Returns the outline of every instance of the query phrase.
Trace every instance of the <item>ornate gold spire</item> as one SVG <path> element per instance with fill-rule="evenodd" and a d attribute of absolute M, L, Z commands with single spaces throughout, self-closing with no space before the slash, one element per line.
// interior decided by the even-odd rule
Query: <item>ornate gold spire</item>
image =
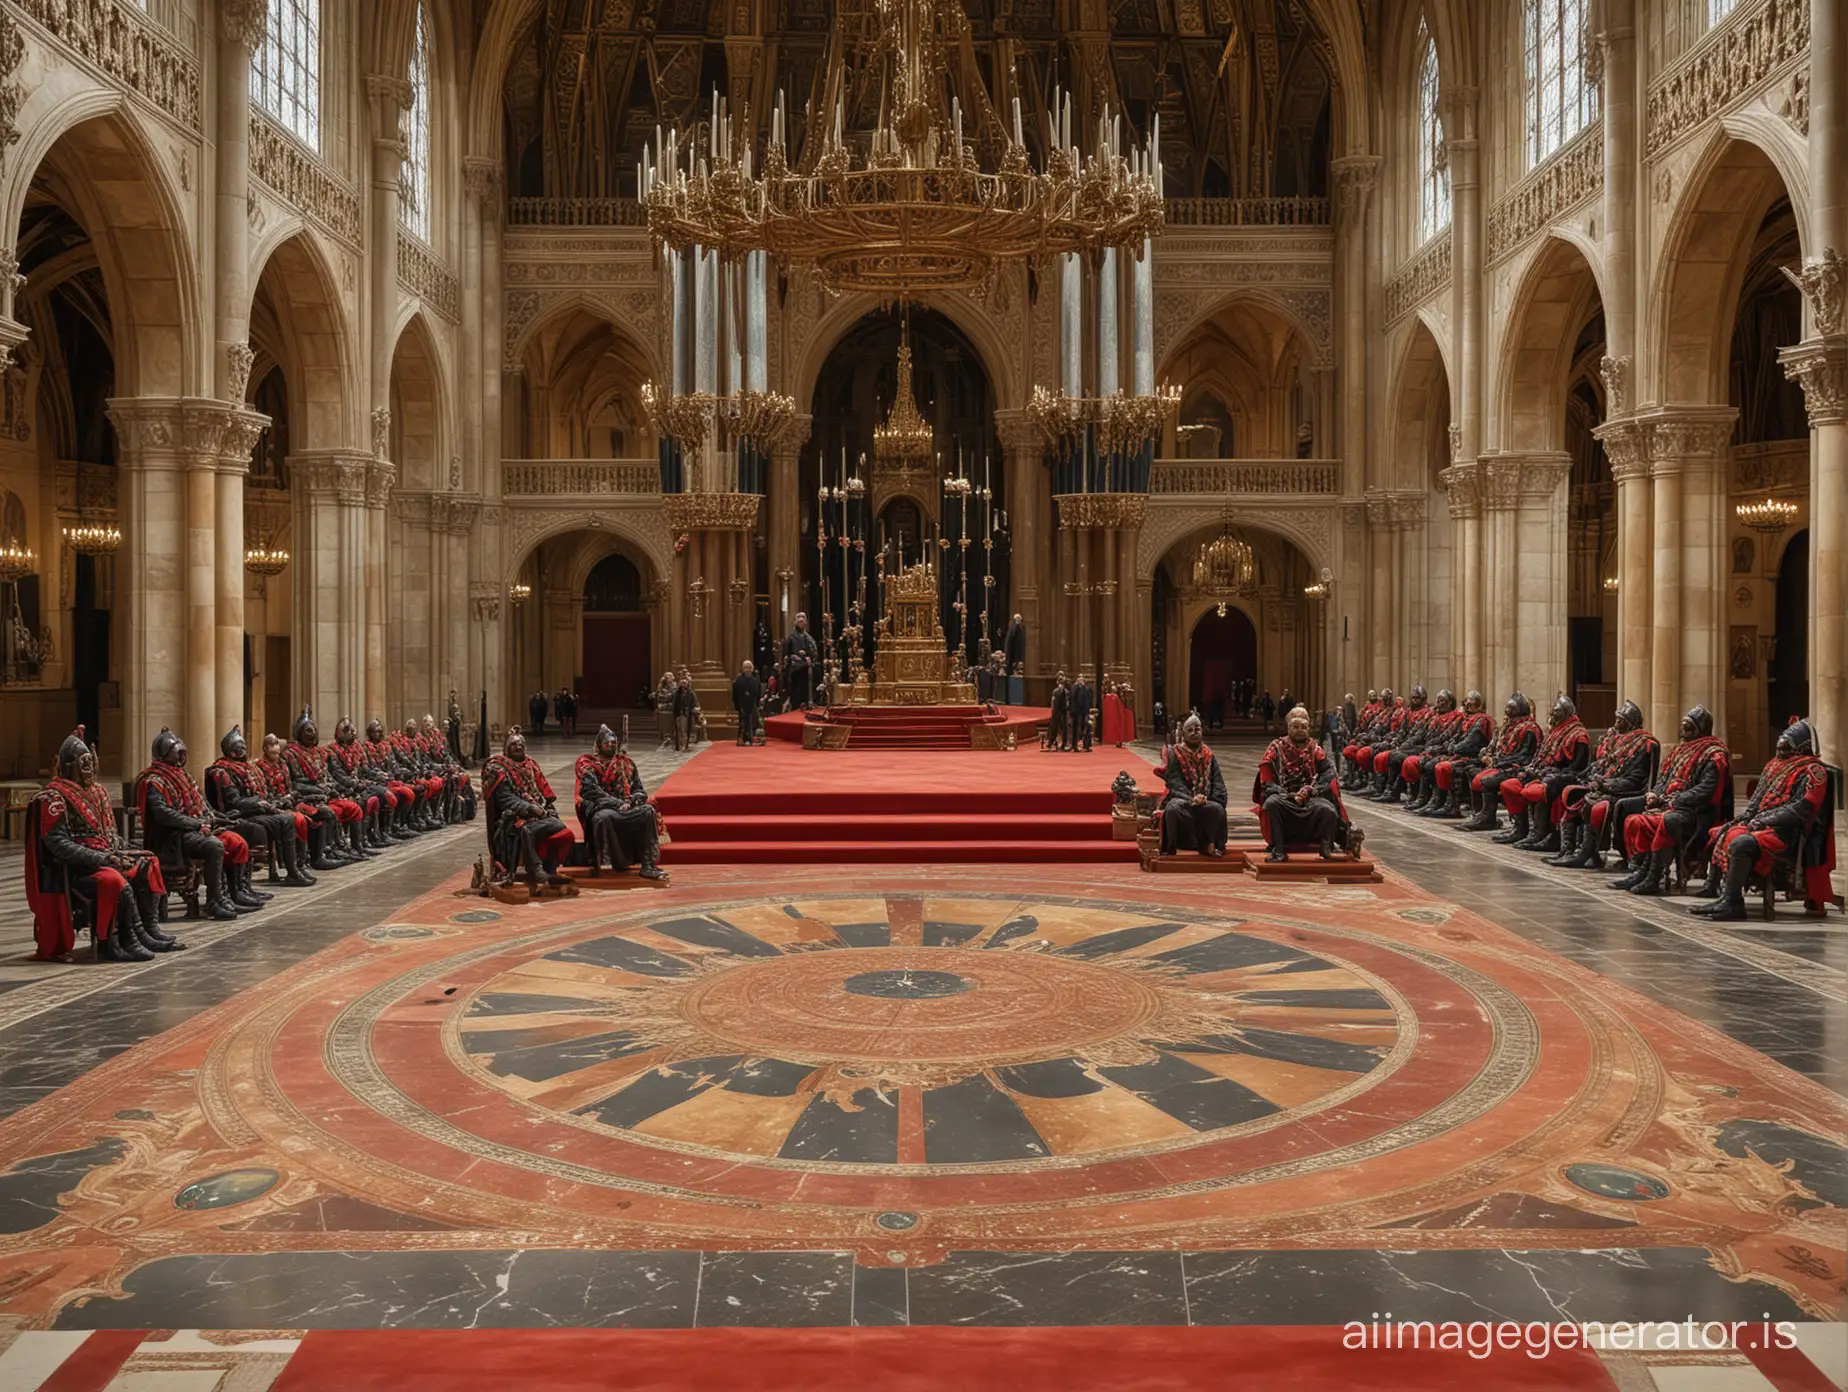
<path fill-rule="evenodd" d="M 930 464 L 934 451 L 934 436 L 932 428 L 922 415 L 915 399 L 907 323 L 901 330 L 896 387 L 893 405 L 884 423 L 875 427 L 875 464 L 900 469 L 922 467 Z"/>

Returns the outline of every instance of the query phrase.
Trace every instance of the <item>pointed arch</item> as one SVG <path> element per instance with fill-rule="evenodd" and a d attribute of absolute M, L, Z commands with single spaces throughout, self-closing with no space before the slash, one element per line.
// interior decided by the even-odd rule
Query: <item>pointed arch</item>
<path fill-rule="evenodd" d="M 1558 451 L 1564 448 L 1567 378 L 1581 330 L 1593 314 L 1601 313 L 1602 295 L 1593 264 L 1577 241 L 1549 232 L 1524 271 L 1508 319 L 1500 354 L 1494 421 L 1498 436 L 1492 445 L 1503 451 Z"/>
<path fill-rule="evenodd" d="M 295 447 L 315 450 L 358 448 L 366 443 L 355 366 L 357 358 L 337 276 L 316 235 L 304 229 L 274 243 L 256 269 L 250 318 L 253 338 L 284 368 Z"/>

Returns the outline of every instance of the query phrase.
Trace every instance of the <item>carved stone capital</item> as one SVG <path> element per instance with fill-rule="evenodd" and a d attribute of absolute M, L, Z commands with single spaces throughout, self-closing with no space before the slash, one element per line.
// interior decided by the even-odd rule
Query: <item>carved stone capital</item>
<path fill-rule="evenodd" d="M 220 28 L 224 42 L 253 53 L 264 43 L 269 6 L 268 0 L 220 0 Z"/>
<path fill-rule="evenodd" d="M 1480 515 L 1480 496 L 1479 465 L 1473 462 L 1456 462 L 1438 474 L 1439 482 L 1446 492 L 1449 515 L 1454 519 L 1472 519 Z"/>
<path fill-rule="evenodd" d="M 1481 503 L 1485 511 L 1513 511 L 1528 503 L 1551 498 L 1570 476 L 1571 457 L 1563 452 L 1535 452 L 1486 457 L 1482 462 Z"/>
<path fill-rule="evenodd" d="M 330 502 L 349 507 L 360 507 L 368 504 L 369 475 L 378 462 L 364 454 L 353 451 L 328 450 L 304 452 L 290 456 L 287 462 L 290 474 L 311 502 Z"/>
<path fill-rule="evenodd" d="M 497 623 L 500 619 L 503 594 L 501 587 L 493 583 L 476 581 L 470 584 L 470 593 L 476 621 L 486 624 Z"/>
<path fill-rule="evenodd" d="M 1781 266 L 1783 273 L 1801 292 L 1817 334 L 1825 338 L 1843 333 L 1848 286 L 1848 262 L 1835 247 L 1825 247 L 1821 256 L 1807 261 L 1800 270 Z"/>
<path fill-rule="evenodd" d="M 404 122 L 414 100 L 414 87 L 407 78 L 380 74 L 372 74 L 365 77 L 365 86 L 372 117 L 373 142 L 395 149 L 401 159 L 408 158 L 409 145 Z"/>
<path fill-rule="evenodd" d="M 9 316 L 0 316 L 0 372 L 4 372 L 13 364 L 15 354 L 27 340 L 30 334 L 30 327 L 14 320 Z"/>
<path fill-rule="evenodd" d="M 994 413 L 997 437 L 1010 455 L 1024 456 L 1036 463 L 1045 449 L 1044 435 L 1029 417 L 1025 410 L 1002 410 Z"/>
<path fill-rule="evenodd" d="M 1787 377 L 1801 385 L 1810 423 L 1814 426 L 1848 423 L 1848 336 L 1838 335 L 1824 339 L 1813 339 L 1779 350 L 1779 360 Z"/>
<path fill-rule="evenodd" d="M 1331 162 L 1336 179 L 1336 211 L 1338 227 L 1357 229 L 1365 217 L 1368 201 L 1377 181 L 1383 158 L 1375 155 L 1344 156 Z"/>
<path fill-rule="evenodd" d="M 255 360 L 255 352 L 248 343 L 229 343 L 225 349 L 227 368 L 227 399 L 236 405 L 244 404 L 250 376 Z"/>
<path fill-rule="evenodd" d="M 150 468 L 196 467 L 204 465 L 238 471 L 248 468 L 250 454 L 269 417 L 209 398 L 138 397 L 110 399 L 106 411 L 117 433 L 119 452 L 125 463 Z"/>
<path fill-rule="evenodd" d="M 388 504 L 397 478 L 396 468 L 389 461 L 374 460 L 367 467 L 364 482 L 364 499 L 366 507 L 383 510 Z"/>
<path fill-rule="evenodd" d="M 1629 385 L 1632 361 L 1629 355 L 1613 356 L 1607 355 L 1600 359 L 1600 373 L 1606 387 L 1606 402 L 1605 415 L 1607 420 L 1626 415 L 1629 409 Z"/>
<path fill-rule="evenodd" d="M 483 156 L 468 156 L 462 161 L 464 186 L 468 195 L 479 203 L 484 211 L 493 211 L 498 199 L 502 174 L 501 161 Z"/>
<path fill-rule="evenodd" d="M 1613 477 L 1619 486 L 1636 479 L 1646 479 L 1649 474 L 1648 440 L 1645 425 L 1633 419 L 1612 420 L 1593 430 L 1594 437 L 1603 444 Z"/>

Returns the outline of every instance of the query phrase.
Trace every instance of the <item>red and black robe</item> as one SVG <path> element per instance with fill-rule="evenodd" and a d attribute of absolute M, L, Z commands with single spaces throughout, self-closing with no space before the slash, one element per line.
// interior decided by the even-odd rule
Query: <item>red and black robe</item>
<path fill-rule="evenodd" d="M 133 884 L 156 896 L 166 893 L 158 862 L 148 853 L 129 850 L 116 831 L 113 805 L 100 782 L 86 786 L 61 776 L 52 780 L 31 802 L 26 818 L 24 882 L 32 917 L 39 961 L 67 957 L 75 948 L 75 929 L 70 905 L 74 898 L 88 906 L 97 939 L 108 938 L 114 930 L 122 894 Z M 126 855 L 132 863 L 126 871 L 109 865 L 111 857 Z"/>

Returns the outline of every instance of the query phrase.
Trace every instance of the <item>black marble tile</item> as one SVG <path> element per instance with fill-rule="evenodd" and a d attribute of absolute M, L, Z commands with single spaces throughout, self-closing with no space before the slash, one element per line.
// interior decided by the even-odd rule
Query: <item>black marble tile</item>
<path fill-rule="evenodd" d="M 1287 1063 L 1347 1072 L 1364 1073 L 1375 1068 L 1386 1052 L 1383 1046 L 1358 1045 L 1311 1035 L 1247 1027 L 1235 1035 L 1213 1036 L 1187 1043 L 1186 1051 L 1193 1053 L 1242 1053 Z"/>
<path fill-rule="evenodd" d="M 705 1254 L 702 1260 L 695 1323 L 700 1327 L 797 1327 L 842 1326 L 852 1324 L 855 1275 L 851 1253 L 754 1251 Z"/>
<path fill-rule="evenodd" d="M 1059 949 L 1059 954 L 1088 959 L 1093 959 L 1144 946 L 1181 930 L 1186 925 L 1174 922 L 1146 924 L 1105 933 Z"/>
<path fill-rule="evenodd" d="M 538 1251 L 310 1251 L 249 1255 L 192 1255 L 158 1259 L 128 1273 L 125 1298 L 95 1298 L 62 1309 L 55 1326 L 63 1329 L 188 1328 L 220 1329 L 303 1328 L 308 1329 L 610 1327 L 656 1328 L 689 1327 L 694 1317 L 700 1258 L 696 1252 Z"/>
<path fill-rule="evenodd" d="M 1190 1316 L 1195 1324 L 1342 1324 L 1388 1314 L 1399 1320 L 1632 1321 L 1741 1320 L 1810 1318 L 1781 1290 L 1761 1282 L 1733 1283 L 1714 1268 L 1701 1248 L 1642 1249 L 1253 1252 L 1187 1252 L 1184 1260 Z"/>
<path fill-rule="evenodd" d="M 1009 920 L 996 929 L 984 944 L 984 948 L 997 948 L 1010 941 L 1031 936 L 1039 931 L 1039 919 L 1032 915 L 1022 915 Z"/>
<path fill-rule="evenodd" d="M 850 947 L 858 948 L 891 946 L 891 935 L 889 922 L 872 923 L 834 924 L 833 929 L 837 937 Z"/>
<path fill-rule="evenodd" d="M 947 1087 L 924 1090 L 922 1102 L 926 1162 L 937 1164 L 963 1164 L 1045 1157 L 1051 1151 L 1012 1098 L 979 1073 Z"/>
<path fill-rule="evenodd" d="M 567 1040 L 508 1049 L 495 1055 L 487 1066 L 491 1073 L 537 1082 L 559 1077 L 597 1063 L 645 1050 L 649 1046 L 628 1032 L 612 1031 Z M 465 1036 L 470 1053 L 479 1052 L 472 1037 Z M 488 1034 L 514 1033 L 495 1031 Z"/>
<path fill-rule="evenodd" d="M 1227 932 L 1187 946 L 1154 955 L 1154 960 L 1179 967 L 1190 973 L 1209 973 L 1263 965 L 1269 963 L 1301 963 L 1315 967 L 1326 965 L 1299 950 L 1280 945 L 1258 937 L 1232 932 Z"/>
<path fill-rule="evenodd" d="M 973 939 L 983 931 L 983 925 L 926 920 L 921 924 L 921 941 L 925 947 L 957 947 Z"/>
<path fill-rule="evenodd" d="M 902 1267 L 876 1267 L 855 1265 L 853 1272 L 853 1301 L 852 1322 L 858 1326 L 901 1326 L 909 1323 L 908 1270 Z"/>
<path fill-rule="evenodd" d="M 716 1086 L 721 1079 L 743 1062 L 741 1055 L 683 1061 L 655 1068 L 641 1074 L 614 1093 L 598 1101 L 578 1108 L 576 1114 L 591 1116 L 607 1125 L 618 1127 L 633 1127 Z"/>
<path fill-rule="evenodd" d="M 1713 1144 L 1725 1153 L 1742 1158 L 1750 1152 L 1773 1166 L 1789 1163 L 1791 1177 L 1804 1186 L 1819 1200 L 1839 1210 L 1848 1211 L 1848 1147 L 1778 1122 L 1740 1118 L 1721 1125 Z"/>
<path fill-rule="evenodd" d="M 15 1161 L 0 1177 L 0 1234 L 11 1235 L 31 1231 L 52 1222 L 58 1215 L 61 1196 L 75 1189 L 90 1171 L 118 1162 L 128 1150 L 123 1141 L 107 1137 L 81 1149 L 31 1157 Z"/>
<path fill-rule="evenodd" d="M 1277 1112 L 1280 1108 L 1251 1089 L 1190 1062 L 1176 1054 L 1163 1051 L 1157 1062 L 1100 1069 L 1104 1076 L 1196 1130 L 1205 1131 L 1238 1124 Z"/>
<path fill-rule="evenodd" d="M 852 1111 L 819 1094 L 798 1116 L 778 1154 L 787 1159 L 869 1164 L 897 1162 L 897 1094 L 862 1088 L 852 1096 Z"/>
<path fill-rule="evenodd" d="M 1062 1325 L 1179 1325 L 1188 1322 L 1179 1255 L 1172 1251 L 1044 1253 L 955 1252 L 939 1264 L 914 1268 L 909 1275 L 910 1317 L 913 1325 L 1057 1326 Z"/>
<path fill-rule="evenodd" d="M 996 1074 L 1010 1090 L 1032 1097 L 1055 1098 L 1081 1096 L 1101 1091 L 1104 1085 L 1089 1073 L 1078 1059 L 1066 1058 L 997 1068 Z"/>
<path fill-rule="evenodd" d="M 648 924 L 651 931 L 693 945 L 706 947 L 744 957 L 768 957 L 782 955 L 775 946 L 715 917 L 709 916 L 692 916 L 684 918 L 664 920 Z"/>
<path fill-rule="evenodd" d="M 612 936 L 581 943 L 548 954 L 548 960 L 602 966 L 651 977 L 672 977 L 690 974 L 694 969 L 691 963 L 684 959 L 652 948 L 620 936 Z"/>

